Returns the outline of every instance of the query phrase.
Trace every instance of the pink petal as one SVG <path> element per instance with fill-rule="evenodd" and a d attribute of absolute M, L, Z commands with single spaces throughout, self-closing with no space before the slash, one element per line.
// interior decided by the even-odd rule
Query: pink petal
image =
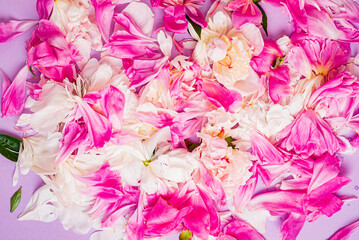
<path fill-rule="evenodd" d="M 60 148 L 55 160 L 55 166 L 59 165 L 77 149 L 82 146 L 83 147 L 89 144 L 87 140 L 87 131 L 86 126 L 82 123 L 84 122 L 69 122 L 71 123 L 67 124 L 63 132 L 63 137 L 61 141 Z"/>
<path fill-rule="evenodd" d="M 197 24 L 203 29 L 207 27 L 207 22 L 206 22 L 204 17 L 200 11 L 195 7 L 189 4 L 187 4 L 185 5 L 186 9 L 186 13 L 189 18 L 195 23 Z M 197 1 L 200 2 L 202 1 Z"/>
<path fill-rule="evenodd" d="M 238 92 L 234 90 L 229 90 L 224 87 L 220 84 L 216 82 L 212 81 L 203 81 L 202 86 L 200 90 L 208 99 L 208 100 L 212 103 L 217 107 L 221 107 L 222 106 L 228 111 L 232 113 L 233 113 L 241 106 L 242 98 L 241 94 Z"/>
<path fill-rule="evenodd" d="M 53 9 L 54 1 L 55 0 L 37 0 L 36 8 L 39 15 L 39 19 L 49 19 L 51 15 Z"/>
<path fill-rule="evenodd" d="M 203 186 L 207 193 L 209 193 L 212 199 L 214 199 L 220 208 L 224 207 L 226 204 L 226 196 L 224 191 L 220 183 L 216 180 L 213 177 L 203 165 L 201 165 L 200 169 L 201 177 L 201 181 Z"/>
<path fill-rule="evenodd" d="M 12 20 L 7 23 L 0 22 L 0 43 L 7 42 L 15 38 L 25 32 L 38 23 L 38 21 L 30 21 L 32 20 L 26 21 L 20 21 Z"/>
<path fill-rule="evenodd" d="M 249 224 L 242 220 L 236 219 L 234 219 L 231 221 L 224 227 L 223 232 L 226 235 L 234 237 L 235 239 L 246 240 L 265 240 L 265 238 Z"/>
<path fill-rule="evenodd" d="M 304 224 L 306 219 L 306 216 L 295 213 L 292 212 L 286 220 L 284 221 L 282 226 L 281 229 L 282 240 L 296 240 L 298 235 Z"/>
<path fill-rule="evenodd" d="M 109 39 L 112 20 L 114 13 L 115 5 L 111 3 L 113 2 L 110 0 L 91 0 L 92 5 L 94 6 L 97 24 L 98 27 L 102 36 L 106 43 Z"/>
<path fill-rule="evenodd" d="M 166 30 L 170 32 L 181 33 L 185 33 L 187 30 L 187 23 L 185 11 L 185 7 L 182 5 L 174 5 L 176 6 L 171 6 L 166 8 L 165 11 L 165 15 L 163 18 L 164 25 Z"/>
<path fill-rule="evenodd" d="M 291 93 L 291 88 L 289 85 L 290 81 L 289 72 L 289 68 L 286 66 L 279 66 L 270 72 L 270 76 L 268 80 L 268 88 L 269 94 L 271 98 L 274 103 L 277 103 L 283 98 Z"/>
<path fill-rule="evenodd" d="M 269 141 L 269 140 L 260 133 L 256 131 L 253 131 L 251 135 L 251 142 L 253 154 L 256 156 L 261 163 L 272 164 L 280 164 L 284 163 L 284 158 L 282 153 L 274 146 Z"/>
<path fill-rule="evenodd" d="M 22 112 L 25 104 L 26 90 L 25 86 L 29 71 L 27 66 L 24 66 L 18 73 L 15 78 L 11 84 L 9 80 L 1 69 L 1 73 L 3 78 L 2 90 L 1 105 L 1 111 L 2 117 L 11 117 L 20 115 Z"/>
<path fill-rule="evenodd" d="M 324 121 L 321 117 L 311 110 L 307 110 L 302 113 L 296 117 L 296 118 L 288 127 L 278 134 L 278 139 L 282 139 L 282 142 L 280 146 L 288 151 L 293 151 L 298 154 L 305 158 L 312 156 L 318 157 L 322 155 L 327 152 L 331 154 L 345 149 L 345 145 L 333 132 L 329 124 Z"/>
<path fill-rule="evenodd" d="M 282 53 L 279 47 L 275 41 L 271 39 L 269 39 L 264 42 L 264 46 L 263 49 L 258 56 L 253 58 L 251 64 L 254 70 L 262 74 L 270 71 L 271 68 L 277 57 L 282 57 Z"/>
<path fill-rule="evenodd" d="M 308 189 L 308 194 L 313 190 L 334 178 L 339 174 L 340 168 L 340 160 L 337 158 L 329 154 L 325 154 L 325 155 L 321 157 L 314 162 L 313 175 L 309 184 Z"/>
<path fill-rule="evenodd" d="M 327 240 L 348 240 L 351 235 L 359 226 L 359 221 L 356 221 L 346 226 L 339 230 L 332 236 Z"/>
<path fill-rule="evenodd" d="M 245 4 L 239 7 L 233 12 L 232 17 L 233 24 L 235 28 L 239 30 L 243 25 L 247 23 L 251 23 L 257 26 L 261 25 L 262 19 L 262 14 L 260 10 L 256 5 L 251 2 L 248 2 L 248 4 Z M 232 4 L 232 1 L 228 6 L 229 8 Z"/>
<path fill-rule="evenodd" d="M 273 181 L 281 175 L 288 171 L 290 167 L 289 162 L 288 163 L 282 164 L 277 164 L 260 165 L 260 163 L 257 167 L 257 171 L 261 177 L 263 181 L 263 182 L 267 187 L 271 185 Z"/>
<path fill-rule="evenodd" d="M 78 99 L 78 110 L 81 115 L 82 116 L 87 127 L 89 137 L 94 147 L 103 147 L 105 143 L 109 141 L 111 136 L 112 129 L 112 125 L 110 121 L 106 118 L 100 114 L 94 111 L 84 100 L 80 99 Z"/>
<path fill-rule="evenodd" d="M 234 197 L 234 204 L 237 211 L 239 212 L 248 204 L 252 197 L 255 189 L 257 185 L 258 177 L 257 175 L 252 175 L 246 182 L 246 184 L 244 185 L 239 186 L 239 187 Z"/>
<path fill-rule="evenodd" d="M 112 86 L 101 89 L 99 92 L 101 95 L 100 105 L 102 110 L 107 118 L 111 121 L 113 127 L 117 129 L 121 129 L 122 119 L 124 109 L 125 101 L 125 97 L 123 93 L 119 91 L 116 87 Z"/>

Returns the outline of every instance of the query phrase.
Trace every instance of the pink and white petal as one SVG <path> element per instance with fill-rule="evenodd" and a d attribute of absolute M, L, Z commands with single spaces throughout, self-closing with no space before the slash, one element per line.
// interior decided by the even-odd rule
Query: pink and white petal
<path fill-rule="evenodd" d="M 107 43 L 109 39 L 112 22 L 112 19 L 114 15 L 115 4 L 114 6 L 111 1 L 107 0 L 102 0 L 104 1 L 98 0 L 91 0 L 93 6 L 94 6 L 97 24 L 98 27 L 103 39 L 104 39 Z"/>
<path fill-rule="evenodd" d="M 12 20 L 7 23 L 0 22 L 0 43 L 7 42 L 15 38 L 25 32 L 38 23 L 38 21 L 28 20 L 19 21 L 15 20 Z"/>
<path fill-rule="evenodd" d="M 251 240 L 265 240 L 265 238 L 255 229 L 249 224 L 246 222 L 242 220 L 236 219 L 234 219 L 231 221 L 224 227 L 223 232 L 226 235 L 232 236 L 236 239 Z"/>
<path fill-rule="evenodd" d="M 247 24 L 243 26 L 240 31 L 249 42 L 250 45 L 253 49 L 253 54 L 254 56 L 258 56 L 263 50 L 264 46 L 264 41 L 261 33 L 258 27 L 257 27 L 253 24 Z"/>
<path fill-rule="evenodd" d="M 250 4 L 240 6 L 237 10 L 233 12 L 232 17 L 232 21 L 234 26 L 238 31 L 242 28 L 244 24 L 250 23 L 256 25 L 254 26 L 258 26 L 261 24 L 262 20 L 262 14 L 259 8 L 254 4 L 248 3 Z"/>
<path fill-rule="evenodd" d="M 245 185 L 240 185 L 234 197 L 234 205 L 237 211 L 240 212 L 242 211 L 244 207 L 248 204 L 252 197 L 255 189 L 257 185 L 258 177 L 258 175 L 254 174 L 256 175 L 253 175 L 247 180 Z"/>
<path fill-rule="evenodd" d="M 186 9 L 186 13 L 189 18 L 195 23 L 197 24 L 203 29 L 207 27 L 207 22 L 206 22 L 204 17 L 202 13 L 196 8 L 192 6 L 187 4 L 186 6 L 185 4 Z"/>

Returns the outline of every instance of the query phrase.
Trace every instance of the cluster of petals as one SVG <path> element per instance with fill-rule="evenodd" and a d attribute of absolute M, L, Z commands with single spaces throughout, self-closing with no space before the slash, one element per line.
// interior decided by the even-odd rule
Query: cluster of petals
<path fill-rule="evenodd" d="M 18 117 L 16 128 L 23 136 L 17 165 L 23 175 L 33 170 L 46 183 L 32 197 L 19 219 L 50 222 L 59 218 L 65 228 L 83 234 L 95 229 L 90 240 L 156 239 L 178 234 L 180 239 L 216 239 L 220 240 L 243 239 L 257 240 L 264 239 L 266 218 L 285 216 L 280 232 L 283 240 L 296 239 L 305 222 L 312 222 L 324 215 L 330 217 L 341 209 L 344 203 L 355 198 L 336 193 L 352 180 L 341 173 L 341 154 L 353 153 L 359 145 L 359 57 L 351 57 L 351 43 L 359 42 L 359 31 L 355 25 L 359 20 L 359 6 L 354 0 L 266 0 L 264 4 L 257 0 L 216 0 L 204 15 L 204 0 L 152 0 L 148 2 L 121 0 L 37 0 L 38 21 L 11 21 L 0 24 L 0 42 L 6 42 L 31 29 L 33 33 L 26 45 L 27 55 L 26 64 L 11 82 L 2 69 L 1 113 L 3 117 Z M 265 8 L 267 4 L 280 8 L 290 16 L 293 33 L 275 40 L 267 37 Z M 330 240 L 346 239 L 359 225 L 356 221 L 335 233 Z"/>

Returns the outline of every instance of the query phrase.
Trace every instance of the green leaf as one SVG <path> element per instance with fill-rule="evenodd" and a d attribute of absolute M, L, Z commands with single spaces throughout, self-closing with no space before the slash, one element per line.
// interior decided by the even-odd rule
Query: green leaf
<path fill-rule="evenodd" d="M 35 78 L 36 80 L 37 77 L 35 73 L 33 71 L 32 66 L 29 66 L 29 70 L 31 73 Z"/>
<path fill-rule="evenodd" d="M 235 146 L 233 143 L 234 139 L 230 136 L 226 138 L 225 139 L 226 143 L 227 141 L 228 147 L 232 147 L 234 150 Z"/>
<path fill-rule="evenodd" d="M 193 235 L 191 231 L 189 230 L 185 230 L 187 231 L 182 231 L 180 235 L 179 236 L 179 240 L 188 240 L 192 239 Z"/>
<path fill-rule="evenodd" d="M 201 26 L 200 26 L 192 21 L 186 14 L 186 17 L 187 21 L 191 24 L 196 33 L 198 34 L 199 38 L 201 38 L 201 33 L 202 29 Z"/>
<path fill-rule="evenodd" d="M 0 154 L 12 161 L 17 162 L 20 148 L 21 140 L 7 135 L 1 134 L 0 135 Z"/>
<path fill-rule="evenodd" d="M 254 3 L 260 10 L 262 14 L 262 21 L 261 26 L 262 24 L 263 29 L 268 37 L 267 24 L 267 16 L 263 8 L 260 6 L 259 1 L 254 1 Z"/>
<path fill-rule="evenodd" d="M 186 139 L 185 140 L 186 146 L 189 151 L 191 152 L 196 148 L 201 145 L 197 143 L 194 143 Z"/>
<path fill-rule="evenodd" d="M 18 191 L 17 190 L 11 198 L 10 203 L 11 204 L 10 207 L 10 211 L 11 213 L 14 212 L 14 211 L 18 206 L 20 202 L 21 198 L 21 186 Z"/>

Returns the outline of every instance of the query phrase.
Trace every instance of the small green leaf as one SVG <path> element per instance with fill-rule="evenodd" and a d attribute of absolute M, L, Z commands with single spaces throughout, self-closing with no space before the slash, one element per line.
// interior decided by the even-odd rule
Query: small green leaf
<path fill-rule="evenodd" d="M 14 211 L 18 206 L 20 202 L 21 198 L 21 186 L 18 191 L 17 190 L 11 198 L 10 203 L 11 204 L 10 207 L 10 211 L 11 213 L 14 212 Z"/>
<path fill-rule="evenodd" d="M 273 63 L 272 65 L 272 69 L 274 69 L 281 65 L 284 61 L 285 56 L 281 56 L 283 57 L 277 57 Z"/>
<path fill-rule="evenodd" d="M 36 80 L 37 77 L 35 73 L 33 71 L 32 66 L 29 66 L 29 70 L 31 73 L 35 78 Z"/>
<path fill-rule="evenodd" d="M 263 29 L 268 37 L 267 26 L 267 16 L 264 10 L 260 5 L 259 2 L 261 1 L 254 1 L 254 3 L 260 10 L 262 14 L 262 21 L 261 26 L 262 24 Z"/>
<path fill-rule="evenodd" d="M 12 161 L 17 162 L 19 150 L 20 150 L 20 145 L 22 141 L 21 140 L 7 135 L 1 134 L 0 135 L 0 154 Z"/>
<path fill-rule="evenodd" d="M 188 240 L 192 239 L 193 235 L 191 231 L 189 230 L 185 230 L 187 231 L 182 231 L 180 235 L 179 236 L 179 240 Z"/>
<path fill-rule="evenodd" d="M 234 139 L 230 136 L 226 138 L 225 139 L 226 143 L 227 141 L 228 147 L 232 147 L 234 150 L 235 146 L 233 143 Z"/>
<path fill-rule="evenodd" d="M 192 21 L 186 14 L 186 17 L 187 21 L 191 24 L 196 33 L 198 34 L 199 38 L 201 38 L 201 33 L 202 29 L 201 26 L 200 26 Z"/>
<path fill-rule="evenodd" d="M 191 152 L 196 148 L 201 145 L 197 143 L 194 143 L 186 139 L 185 141 L 187 149 Z"/>

